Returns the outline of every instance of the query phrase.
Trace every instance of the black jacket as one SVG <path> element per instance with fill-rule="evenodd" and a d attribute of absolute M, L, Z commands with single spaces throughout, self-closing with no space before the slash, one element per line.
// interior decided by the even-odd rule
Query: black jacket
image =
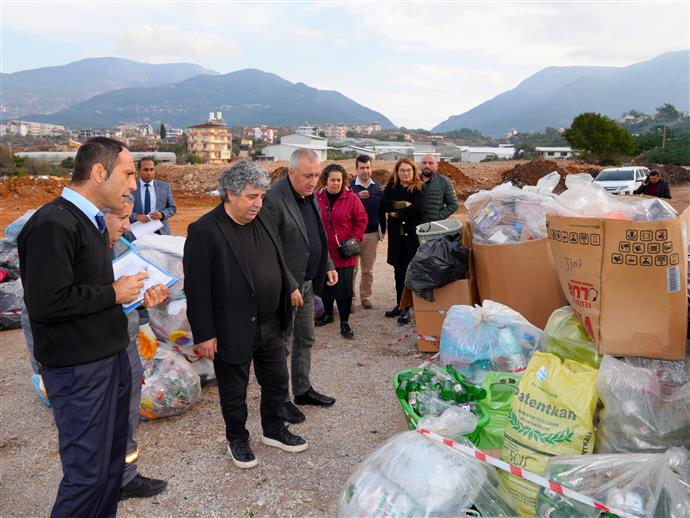
<path fill-rule="evenodd" d="M 114 278 L 111 253 L 107 245 L 107 233 L 101 234 L 96 227 L 78 207 L 63 198 L 57 198 L 39 209 L 29 220 L 18 237 L 21 280 L 24 288 L 24 297 L 30 320 L 34 341 L 34 355 L 38 361 L 47 367 L 65 367 L 99 360 L 124 350 L 128 345 L 127 320 L 121 306 L 115 304 Z"/>
<path fill-rule="evenodd" d="M 399 184 L 395 186 L 388 184 L 384 189 L 380 205 L 382 213 L 397 212 L 397 218 L 389 214 L 387 219 L 388 235 L 388 247 L 387 262 L 394 266 L 398 264 L 401 246 L 404 241 L 409 254 L 414 255 L 414 251 L 418 248 L 419 242 L 416 232 L 416 227 L 423 222 L 423 217 L 426 204 L 426 193 L 424 189 L 411 192 Z M 397 201 L 409 201 L 411 206 L 397 210 L 393 205 Z"/>
<path fill-rule="evenodd" d="M 663 179 L 661 179 L 657 182 L 658 188 L 656 196 L 662 198 L 671 199 L 671 195 L 669 185 L 667 181 Z M 645 184 L 643 183 L 639 188 L 635 190 L 633 194 L 647 194 L 646 191 L 651 184 L 651 182 Z"/>
<path fill-rule="evenodd" d="M 253 280 L 235 231 L 222 203 L 189 226 L 183 255 L 184 279 L 184 289 L 187 300 L 187 315 L 196 344 L 216 337 L 219 357 L 230 364 L 246 363 L 251 357 L 257 322 L 257 306 Z M 256 219 L 257 223 L 264 226 L 277 250 L 283 281 L 278 316 L 283 330 L 287 329 L 287 325 L 291 318 L 290 293 L 288 283 L 288 274 L 280 247 L 270 221 L 261 210 Z"/>
<path fill-rule="evenodd" d="M 277 183 L 267 192 L 262 211 L 272 222 L 278 234 L 289 275 L 290 293 L 303 285 L 308 261 L 309 242 L 305 226 L 288 177 L 287 177 Z M 322 246 L 322 250 L 317 274 L 313 281 L 315 293 L 320 293 L 325 282 L 326 272 L 334 269 L 333 263 L 328 252 L 328 240 L 322 221 L 318 204 L 313 196 L 312 202 L 314 210 L 316 211 Z"/>

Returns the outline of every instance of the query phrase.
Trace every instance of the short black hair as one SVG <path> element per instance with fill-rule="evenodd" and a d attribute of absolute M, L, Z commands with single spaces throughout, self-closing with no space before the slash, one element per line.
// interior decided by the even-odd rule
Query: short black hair
<path fill-rule="evenodd" d="M 362 155 L 357 156 L 355 165 L 356 169 L 360 163 L 368 163 L 372 161 L 372 158 L 368 155 L 360 154 Z"/>
<path fill-rule="evenodd" d="M 153 156 L 146 156 L 142 158 L 137 162 L 137 169 L 140 169 L 142 162 L 147 161 L 152 161 L 155 167 L 156 162 Z"/>
<path fill-rule="evenodd" d="M 71 182 L 78 185 L 85 183 L 90 177 L 92 167 L 98 163 L 102 164 L 107 173 L 107 178 L 111 175 L 120 154 L 124 149 L 129 149 L 124 144 L 117 140 L 106 137 L 95 137 L 86 141 L 78 150 L 75 159 L 75 164 Z"/>
<path fill-rule="evenodd" d="M 659 171 L 653 169 L 649 172 L 649 176 L 660 176 L 660 175 Z"/>

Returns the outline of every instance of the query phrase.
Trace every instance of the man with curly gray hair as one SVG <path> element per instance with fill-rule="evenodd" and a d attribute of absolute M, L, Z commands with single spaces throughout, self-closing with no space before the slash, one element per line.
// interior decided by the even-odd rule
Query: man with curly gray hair
<path fill-rule="evenodd" d="M 265 192 L 269 185 L 268 174 L 249 161 L 240 161 L 219 176 L 220 205 L 189 226 L 183 261 L 185 278 L 184 289 L 187 299 L 187 314 L 198 351 L 201 356 L 213 359 L 228 444 L 228 451 L 235 465 L 241 468 L 251 468 L 258 462 L 249 444 L 249 434 L 245 426 L 247 417 L 246 392 L 251 362 L 261 389 L 261 420 L 263 432 L 260 442 L 290 452 L 300 452 L 307 449 L 307 441 L 288 430 L 280 413 L 288 393 L 288 375 L 283 337 L 291 318 L 290 294 L 286 267 L 273 225 L 261 212 Z"/>

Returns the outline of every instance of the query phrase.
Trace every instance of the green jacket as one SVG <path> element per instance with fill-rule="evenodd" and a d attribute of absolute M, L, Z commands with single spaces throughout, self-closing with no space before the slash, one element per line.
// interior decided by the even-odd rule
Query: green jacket
<path fill-rule="evenodd" d="M 445 219 L 449 217 L 458 209 L 458 203 L 454 188 L 449 178 L 438 173 L 434 173 L 431 179 L 425 183 L 426 188 L 427 200 L 426 208 L 424 214 L 424 222 L 436 221 Z"/>

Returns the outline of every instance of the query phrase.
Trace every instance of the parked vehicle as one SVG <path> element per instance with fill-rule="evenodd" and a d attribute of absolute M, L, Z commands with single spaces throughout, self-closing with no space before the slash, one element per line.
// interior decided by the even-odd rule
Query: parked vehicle
<path fill-rule="evenodd" d="M 597 176 L 594 182 L 602 186 L 607 191 L 614 194 L 631 194 L 639 187 L 649 174 L 649 169 L 645 167 L 633 166 L 626 166 L 628 167 L 610 168 L 603 169 Z"/>

